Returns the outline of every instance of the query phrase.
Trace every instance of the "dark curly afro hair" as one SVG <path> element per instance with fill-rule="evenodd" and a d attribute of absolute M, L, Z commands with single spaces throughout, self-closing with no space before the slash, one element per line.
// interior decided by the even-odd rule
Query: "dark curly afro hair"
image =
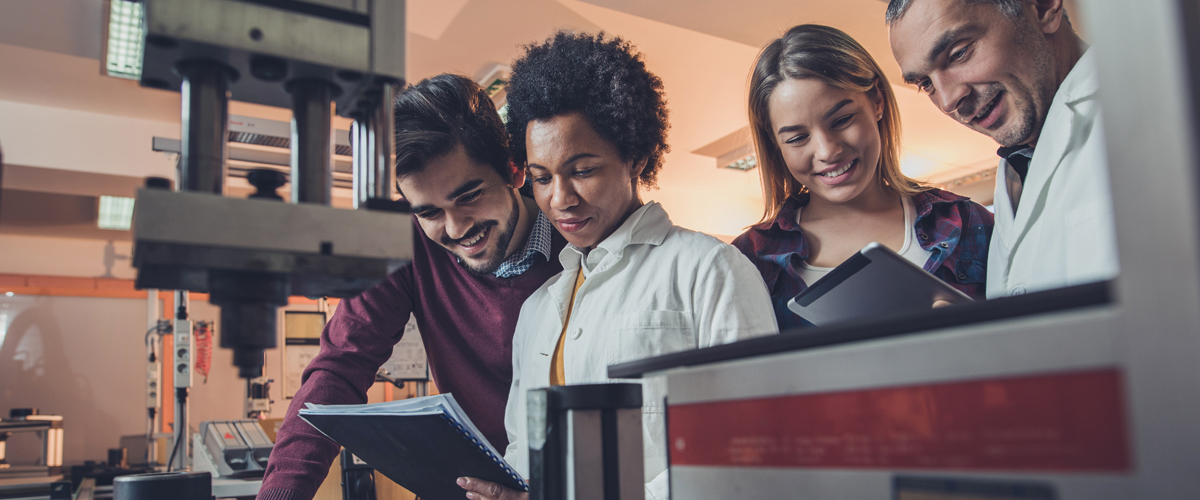
<path fill-rule="evenodd" d="M 507 88 L 508 116 L 506 127 L 509 133 L 512 159 L 519 166 L 527 163 L 526 130 L 529 122 L 578 111 L 582 113 L 600 136 L 615 146 L 625 161 L 647 159 L 647 164 L 640 176 L 641 186 L 653 186 L 667 151 L 668 113 L 661 80 L 647 70 L 642 57 L 630 43 L 620 38 L 606 39 L 603 32 L 595 35 L 560 31 L 543 43 L 527 45 L 525 54 L 513 64 L 512 75 Z"/>

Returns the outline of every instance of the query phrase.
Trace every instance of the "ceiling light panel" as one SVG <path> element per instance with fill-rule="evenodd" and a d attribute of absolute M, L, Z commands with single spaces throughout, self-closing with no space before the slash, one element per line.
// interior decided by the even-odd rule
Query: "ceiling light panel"
<path fill-rule="evenodd" d="M 143 50 L 144 28 L 143 24 L 144 12 L 142 3 L 128 0 L 110 0 L 109 18 L 106 33 L 106 45 L 105 74 L 112 76 L 136 80 L 140 79 Z"/>
<path fill-rule="evenodd" d="M 135 198 L 106 196 L 100 196 L 99 201 L 98 220 L 97 224 L 100 229 L 119 230 L 130 230 L 135 200 Z"/>

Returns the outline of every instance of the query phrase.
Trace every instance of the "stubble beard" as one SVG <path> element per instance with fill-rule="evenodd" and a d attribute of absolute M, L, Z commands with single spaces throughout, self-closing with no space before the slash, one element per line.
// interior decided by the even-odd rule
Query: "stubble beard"
<path fill-rule="evenodd" d="M 475 265 L 470 264 L 467 259 L 460 258 L 462 266 L 475 276 L 488 276 L 493 274 L 505 260 L 508 247 L 515 232 L 516 227 L 519 221 L 520 203 L 518 196 L 510 190 L 509 194 L 512 200 L 512 208 L 511 215 L 505 223 L 504 228 L 496 237 L 496 245 L 482 263 Z M 500 226 L 497 222 L 496 227 Z"/>
<path fill-rule="evenodd" d="M 1032 26 L 1021 24 L 1019 28 L 1021 35 L 1020 43 L 1029 48 L 1029 55 L 1032 60 L 1032 73 L 1035 77 L 1032 82 L 1032 87 L 1013 76 L 1015 96 L 1021 96 L 1023 102 L 1016 103 L 1019 120 L 1006 130 L 999 131 L 993 138 L 1000 145 L 1010 147 L 1028 143 L 1035 134 L 1040 135 L 1045 119 L 1057 90 L 1055 71 L 1056 64 L 1052 48 L 1040 32 Z"/>

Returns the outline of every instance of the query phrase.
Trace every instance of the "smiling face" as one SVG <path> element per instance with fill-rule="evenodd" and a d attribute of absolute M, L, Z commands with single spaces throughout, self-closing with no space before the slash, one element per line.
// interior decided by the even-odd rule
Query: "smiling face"
<path fill-rule="evenodd" d="M 636 189 L 637 178 L 646 162 L 623 160 L 616 148 L 597 133 L 581 113 L 574 112 L 528 123 L 526 135 L 529 174 L 536 202 L 568 242 L 582 249 L 591 249 L 608 237 L 642 204 Z"/>
<path fill-rule="evenodd" d="M 520 204 L 515 190 L 524 182 L 524 173 L 516 172 L 511 183 L 506 183 L 490 165 L 474 161 L 460 144 L 450 153 L 430 161 L 422 170 L 398 178 L 398 185 L 401 192 L 409 202 L 425 234 L 432 240 L 456 255 L 467 269 L 478 275 L 492 274 L 509 255 L 525 243 L 512 240 L 519 220 Z"/>
<path fill-rule="evenodd" d="M 881 151 L 881 142 L 878 124 L 883 108 L 881 100 L 871 98 L 865 93 L 842 90 L 815 78 L 786 79 L 777 85 L 768 102 L 771 127 L 783 158 L 792 176 L 809 189 L 812 196 L 836 204 L 851 203 L 868 191 L 883 184 L 878 171 Z"/>
<path fill-rule="evenodd" d="M 947 115 L 1005 146 L 1035 143 L 1057 87 L 1054 56 L 1043 32 L 1054 33 L 1060 24 L 1052 19 L 1039 25 L 1030 8 L 1019 18 L 1010 18 L 993 5 L 985 3 L 968 3 L 962 0 L 914 0 L 907 12 L 891 26 L 890 37 L 893 53 L 901 68 L 906 82 L 916 85 Z"/>

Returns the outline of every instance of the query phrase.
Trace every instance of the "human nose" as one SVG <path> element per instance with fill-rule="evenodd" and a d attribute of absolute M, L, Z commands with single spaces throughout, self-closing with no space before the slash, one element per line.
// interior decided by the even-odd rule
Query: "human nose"
<path fill-rule="evenodd" d="M 933 87 L 933 92 L 931 98 L 943 113 L 953 116 L 959 108 L 963 100 L 970 92 L 970 87 L 959 83 L 955 80 L 944 74 L 930 75 L 931 84 Z"/>
<path fill-rule="evenodd" d="M 452 239 L 459 239 L 465 236 L 474 224 L 473 218 L 462 214 L 454 214 L 447 212 L 445 218 L 445 231 L 447 236 Z"/>
<path fill-rule="evenodd" d="M 837 160 L 841 153 L 842 149 L 842 144 L 839 137 L 835 134 L 822 132 L 813 134 L 813 138 L 816 149 L 815 158 L 819 161 L 829 163 Z"/>
<path fill-rule="evenodd" d="M 551 208 L 560 211 L 569 209 L 579 204 L 579 196 L 573 184 L 568 180 L 560 178 L 555 178 L 551 184 Z"/>

